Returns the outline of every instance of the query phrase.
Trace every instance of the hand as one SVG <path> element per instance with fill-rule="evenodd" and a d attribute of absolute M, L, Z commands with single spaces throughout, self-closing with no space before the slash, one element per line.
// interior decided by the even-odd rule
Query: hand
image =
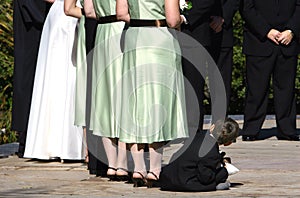
<path fill-rule="evenodd" d="M 54 0 L 44 0 L 49 3 L 54 3 L 56 1 Z"/>
<path fill-rule="evenodd" d="M 181 26 L 184 22 L 185 24 L 185 21 L 184 16 L 180 15 L 180 24 L 175 28 L 176 30 L 181 31 Z"/>
<path fill-rule="evenodd" d="M 275 29 L 271 29 L 267 35 L 267 37 L 271 40 L 276 44 L 279 45 L 278 38 L 280 38 L 281 34 L 281 32 L 279 32 L 279 31 Z"/>
<path fill-rule="evenodd" d="M 221 31 L 222 31 L 222 26 L 224 22 L 224 19 L 222 17 L 218 16 L 211 16 L 211 18 L 210 16 L 211 20 L 210 24 L 209 24 L 212 29 L 217 33 Z"/>
<path fill-rule="evenodd" d="M 291 31 L 287 30 L 286 30 L 282 32 L 281 33 L 280 35 L 277 39 L 277 41 L 282 44 L 285 45 L 289 45 L 293 38 L 293 33 Z"/>

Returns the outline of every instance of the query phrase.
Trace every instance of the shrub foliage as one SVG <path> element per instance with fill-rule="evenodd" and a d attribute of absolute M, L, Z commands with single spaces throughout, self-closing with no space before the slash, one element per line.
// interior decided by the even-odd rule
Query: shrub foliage
<path fill-rule="evenodd" d="M 0 127 L 1 131 L 0 140 L 0 144 L 15 141 L 16 139 L 15 133 L 10 131 L 11 121 L 12 97 L 12 86 L 13 64 L 13 17 L 12 0 L 4 0 L 0 5 L 0 65 Z"/>

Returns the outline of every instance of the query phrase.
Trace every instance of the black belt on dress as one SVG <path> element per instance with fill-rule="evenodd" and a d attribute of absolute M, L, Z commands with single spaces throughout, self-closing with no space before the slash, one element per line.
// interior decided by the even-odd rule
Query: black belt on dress
<path fill-rule="evenodd" d="M 147 26 L 158 27 L 167 27 L 167 23 L 165 19 L 159 20 L 151 20 L 135 19 L 131 19 L 130 22 L 129 26 L 132 27 L 143 27 Z"/>
<path fill-rule="evenodd" d="M 98 22 L 98 24 L 102 24 L 109 23 L 118 22 L 116 15 L 110 15 L 108 16 L 101 17 L 97 20 Z"/>

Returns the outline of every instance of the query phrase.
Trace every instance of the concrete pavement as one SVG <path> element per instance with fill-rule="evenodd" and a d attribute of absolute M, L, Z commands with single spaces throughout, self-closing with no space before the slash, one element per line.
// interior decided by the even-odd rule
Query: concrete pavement
<path fill-rule="evenodd" d="M 15 155 L 4 158 L 0 158 L 0 197 L 102 197 L 207 197 L 300 197 L 300 142 L 284 141 L 278 141 L 276 137 L 276 132 L 274 120 L 266 120 L 261 133 L 262 140 L 253 142 L 242 142 L 240 136 L 235 143 L 228 147 L 221 147 L 232 159 L 232 163 L 241 170 L 240 172 L 228 178 L 232 185 L 230 190 L 226 191 L 202 192 L 193 193 L 175 192 L 166 192 L 162 191 L 157 188 L 148 189 L 144 187 L 140 188 L 133 188 L 132 184 L 127 184 L 120 182 L 112 182 L 105 178 L 96 177 L 89 175 L 85 164 L 81 163 L 68 162 L 62 163 L 58 161 L 49 162 L 43 161 L 37 161 L 26 159 L 19 159 Z M 297 123 L 299 129 L 300 123 L 299 118 Z M 241 120 L 238 124 L 242 125 Z"/>

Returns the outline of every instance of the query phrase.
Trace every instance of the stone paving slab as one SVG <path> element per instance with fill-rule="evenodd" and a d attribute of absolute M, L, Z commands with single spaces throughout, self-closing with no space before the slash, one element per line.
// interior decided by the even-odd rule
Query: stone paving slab
<path fill-rule="evenodd" d="M 0 159 L 0 197 L 87 197 L 190 197 L 294 197 L 300 197 L 300 143 L 289 141 L 278 141 L 275 136 L 276 132 L 274 120 L 266 120 L 261 133 L 262 140 L 253 142 L 242 142 L 240 136 L 235 143 L 228 147 L 221 147 L 231 158 L 234 165 L 240 169 L 240 172 L 228 178 L 232 185 L 231 190 L 225 191 L 201 192 L 194 193 L 176 192 L 168 192 L 162 191 L 157 188 L 148 189 L 144 187 L 140 188 L 133 188 L 132 184 L 127 184 L 120 182 L 112 182 L 105 178 L 96 177 L 89 175 L 86 169 L 86 164 L 79 162 L 68 162 L 62 163 L 58 161 L 45 162 L 26 159 L 20 159 L 15 155 Z M 299 129 L 299 119 L 297 123 Z M 242 121 L 238 122 L 242 125 Z"/>

